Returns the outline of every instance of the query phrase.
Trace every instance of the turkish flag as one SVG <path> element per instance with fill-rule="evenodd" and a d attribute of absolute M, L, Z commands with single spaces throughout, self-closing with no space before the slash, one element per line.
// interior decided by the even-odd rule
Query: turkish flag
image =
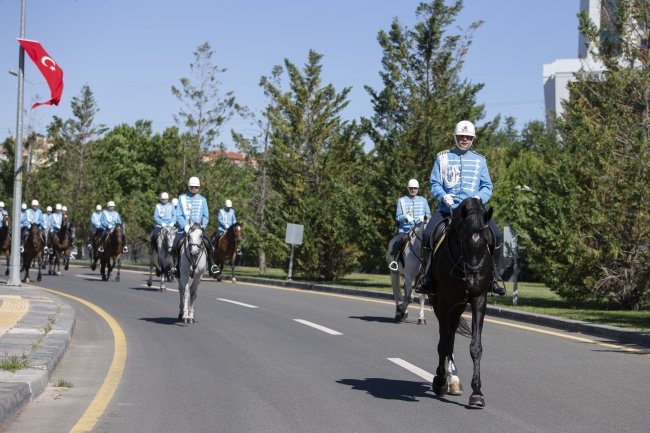
<path fill-rule="evenodd" d="M 47 53 L 43 48 L 39 42 L 23 39 L 18 39 L 18 41 L 25 51 L 36 65 L 48 83 L 51 93 L 51 100 L 46 102 L 33 104 L 32 109 L 40 105 L 54 105 L 58 106 L 63 89 L 63 71 Z"/>

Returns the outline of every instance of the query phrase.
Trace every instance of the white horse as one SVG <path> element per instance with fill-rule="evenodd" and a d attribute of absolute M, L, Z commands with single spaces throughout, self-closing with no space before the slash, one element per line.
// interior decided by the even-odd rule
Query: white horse
<path fill-rule="evenodd" d="M 396 307 L 395 320 L 399 322 L 405 320 L 408 316 L 408 307 L 410 303 L 416 301 L 412 289 L 413 283 L 415 278 L 418 274 L 422 263 L 420 256 L 421 252 L 422 238 L 426 224 L 425 222 L 416 232 L 409 233 L 411 240 L 405 251 L 401 254 L 401 258 L 396 262 L 391 253 L 394 243 L 400 239 L 402 234 L 396 235 L 389 243 L 387 253 L 387 261 L 389 266 Z M 422 325 L 426 324 L 426 320 L 424 316 L 424 308 L 425 298 L 420 293 L 419 297 L 420 309 L 418 323 Z M 403 296 L 400 286 L 400 275 L 404 276 L 404 294 Z M 396 251 L 396 255 L 400 254 Z"/>
<path fill-rule="evenodd" d="M 195 323 L 194 303 L 197 296 L 197 290 L 205 270 L 207 262 L 206 253 L 203 243 L 203 233 L 200 225 L 195 223 L 191 227 L 184 241 L 179 260 L 180 272 L 179 284 L 180 304 L 179 306 L 180 310 L 178 319 L 184 323 Z"/>
<path fill-rule="evenodd" d="M 173 281 L 173 277 L 170 273 L 171 268 L 173 267 L 172 251 L 173 242 L 178 230 L 174 227 L 164 226 L 161 231 L 157 241 L 156 247 L 151 255 L 150 262 L 150 275 L 147 284 L 150 288 L 152 284 L 152 278 L 153 268 L 156 267 L 156 274 L 160 276 L 160 292 L 166 292 L 166 281 Z"/>

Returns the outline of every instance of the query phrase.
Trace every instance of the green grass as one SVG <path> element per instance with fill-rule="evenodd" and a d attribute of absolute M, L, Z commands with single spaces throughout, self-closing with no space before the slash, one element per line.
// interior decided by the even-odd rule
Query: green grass
<path fill-rule="evenodd" d="M 73 387 L 73 384 L 70 382 L 63 379 L 59 379 L 54 385 L 56 387 L 62 387 L 69 388 Z"/>
<path fill-rule="evenodd" d="M 505 283 L 508 290 L 508 296 L 502 298 L 488 297 L 488 303 L 492 306 L 500 306 L 530 312 L 599 324 L 608 325 L 637 330 L 650 330 L 650 310 L 634 311 L 628 311 L 609 309 L 597 300 L 577 301 L 568 301 L 561 298 L 544 285 L 535 283 L 518 283 L 518 307 L 513 307 L 512 291 L 513 283 Z M 392 292 L 389 275 L 353 273 L 335 282 L 320 280 L 309 279 L 300 275 L 293 275 L 292 280 L 298 282 L 305 282 L 370 290 Z M 286 279 L 287 273 L 283 270 L 270 267 L 264 275 L 260 275 L 257 267 L 238 267 L 235 270 L 236 275 L 281 280 Z M 227 265 L 223 272 L 225 276 L 230 275 L 230 269 Z"/>
<path fill-rule="evenodd" d="M 27 361 L 28 356 L 25 352 L 20 356 L 10 355 L 5 357 L 4 359 L 0 360 L 0 370 L 5 370 L 13 372 L 16 372 L 17 370 L 29 368 L 31 365 Z"/>

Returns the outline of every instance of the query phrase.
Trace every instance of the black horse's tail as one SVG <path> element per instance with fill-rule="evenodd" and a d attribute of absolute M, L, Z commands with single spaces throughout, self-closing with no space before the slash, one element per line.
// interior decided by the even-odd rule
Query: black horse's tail
<path fill-rule="evenodd" d="M 457 327 L 456 333 L 467 338 L 471 338 L 472 336 L 471 326 L 470 326 L 468 321 L 463 317 L 461 315 L 458 329 Z M 435 312 L 434 304 L 436 296 L 428 294 L 429 302 L 431 309 Z"/>

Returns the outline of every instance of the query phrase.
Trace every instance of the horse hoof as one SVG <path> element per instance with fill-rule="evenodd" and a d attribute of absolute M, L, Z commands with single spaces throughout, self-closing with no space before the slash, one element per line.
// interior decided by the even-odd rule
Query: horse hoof
<path fill-rule="evenodd" d="M 422 318 L 419 318 L 418 321 L 418 325 L 426 325 L 426 319 Z"/>
<path fill-rule="evenodd" d="M 69 266 L 67 264 L 64 268 L 64 270 L 67 270 L 65 271 L 69 270 Z"/>
<path fill-rule="evenodd" d="M 182 313 L 179 313 L 178 317 L 178 321 L 182 321 Z"/>
<path fill-rule="evenodd" d="M 189 323 L 193 324 L 195 323 L 195 319 L 194 318 L 190 318 L 189 321 Z"/>
<path fill-rule="evenodd" d="M 407 319 L 408 317 L 408 312 L 406 309 L 402 315 L 401 313 L 401 319 L 402 321 Z"/>
<path fill-rule="evenodd" d="M 120 281 L 120 277 L 119 276 L 115 278 L 115 282 L 119 282 Z"/>
<path fill-rule="evenodd" d="M 232 283 L 236 283 L 237 282 L 236 278 L 232 278 Z"/>
<path fill-rule="evenodd" d="M 61 276 L 61 272 L 59 271 L 57 271 L 56 275 L 59 276 Z"/>
<path fill-rule="evenodd" d="M 30 281 L 30 279 L 29 278 L 25 278 L 24 282 L 29 283 Z"/>
<path fill-rule="evenodd" d="M 435 376 L 432 382 L 432 389 L 436 395 L 440 396 L 444 396 L 448 393 L 449 387 L 446 380 L 444 380 L 444 385 L 440 386 L 436 384 L 436 380 L 438 379 L 438 376 Z"/>
<path fill-rule="evenodd" d="M 184 320 L 183 318 L 183 323 L 185 324 L 189 324 L 191 323 L 189 318 L 185 318 Z"/>
<path fill-rule="evenodd" d="M 37 278 L 37 282 L 41 282 L 42 280 L 42 278 L 40 274 Z"/>
<path fill-rule="evenodd" d="M 52 271 L 48 270 L 48 275 L 51 275 L 52 273 Z"/>
<path fill-rule="evenodd" d="M 450 395 L 459 396 L 463 395 L 463 388 L 461 382 L 456 378 L 452 379 L 451 383 L 449 386 L 449 393 Z"/>
<path fill-rule="evenodd" d="M 402 316 L 400 312 L 396 312 L 394 320 L 396 321 L 394 322 L 400 322 Z"/>
<path fill-rule="evenodd" d="M 161 273 L 160 274 L 160 270 L 156 269 L 156 273 L 155 271 L 157 277 L 160 277 Z"/>
<path fill-rule="evenodd" d="M 147 284 L 148 287 L 151 287 L 152 286 L 152 282 L 150 281 L 148 281 Z"/>
<path fill-rule="evenodd" d="M 470 397 L 469 401 L 469 405 L 472 406 L 476 406 L 480 408 L 484 407 L 485 403 L 484 396 L 479 394 L 472 394 Z"/>

